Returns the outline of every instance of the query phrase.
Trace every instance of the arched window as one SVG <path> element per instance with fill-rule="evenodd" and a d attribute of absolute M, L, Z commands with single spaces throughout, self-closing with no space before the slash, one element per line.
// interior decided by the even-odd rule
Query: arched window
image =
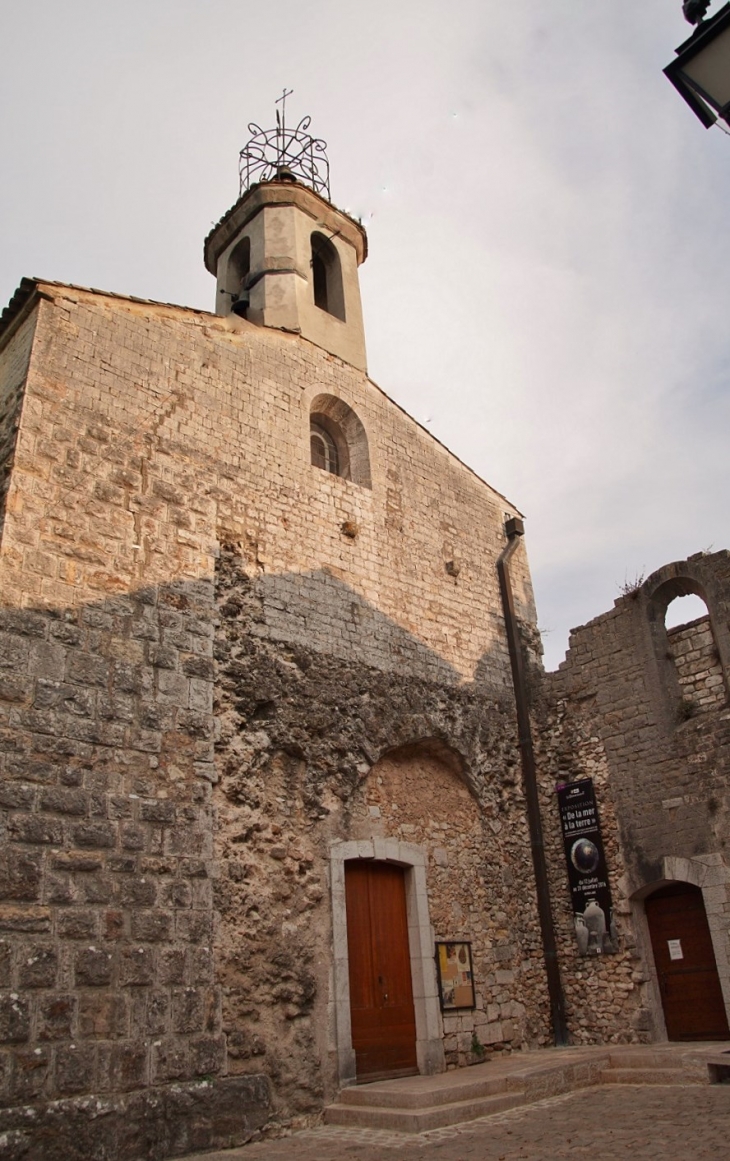
<path fill-rule="evenodd" d="M 319 232 L 313 232 L 311 236 L 311 261 L 314 305 L 345 322 L 344 295 L 340 259 L 336 249 L 331 240 Z"/>
<path fill-rule="evenodd" d="M 250 271 L 251 258 L 250 253 L 250 239 L 246 235 L 233 250 L 230 256 L 228 268 L 228 288 L 231 295 L 231 311 L 241 317 L 246 317 L 249 301 L 248 291 L 246 284 Z"/>
<path fill-rule="evenodd" d="M 310 419 L 310 446 L 311 464 L 366 488 L 372 487 L 367 435 L 364 426 L 354 411 L 342 400 L 334 396 L 321 394 L 315 397 L 311 404 Z"/>
<path fill-rule="evenodd" d="M 665 626 L 668 632 L 677 627 L 684 626 L 695 620 L 708 617 L 709 613 L 707 605 L 703 598 L 697 593 L 688 593 L 673 597 L 668 604 L 665 616 Z"/>
<path fill-rule="evenodd" d="M 312 260 L 313 284 L 313 289 L 315 305 L 328 312 L 327 269 L 322 253 L 315 250 L 313 245 Z"/>
<path fill-rule="evenodd" d="M 645 582 L 648 598 L 647 611 L 662 682 L 679 723 L 700 713 L 725 706 L 728 698 L 727 674 L 718 645 L 711 605 L 701 577 L 694 575 L 689 561 L 680 565 L 667 565 Z"/>
<path fill-rule="evenodd" d="M 331 434 L 313 420 L 310 424 L 310 437 L 311 459 L 312 464 L 335 475 L 340 475 L 339 458 L 336 444 Z"/>

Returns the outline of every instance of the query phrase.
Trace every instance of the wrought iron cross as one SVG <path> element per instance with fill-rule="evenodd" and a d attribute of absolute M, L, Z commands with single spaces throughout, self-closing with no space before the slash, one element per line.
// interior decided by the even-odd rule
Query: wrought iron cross
<path fill-rule="evenodd" d="M 281 119 L 277 108 L 276 112 L 277 123 L 282 128 L 282 132 L 285 128 L 285 106 L 286 98 L 293 93 L 293 90 L 287 90 L 285 86 L 282 93 L 282 96 L 275 100 L 275 104 L 282 103 Z"/>
<path fill-rule="evenodd" d="M 330 201 L 329 174 L 329 165 L 326 154 L 326 143 L 321 139 L 312 137 L 308 131 L 311 118 L 305 115 L 294 129 L 287 128 L 285 121 L 286 98 L 294 92 L 284 87 L 281 97 L 275 99 L 276 127 L 270 130 L 263 130 L 255 123 L 251 122 L 248 127 L 251 137 L 239 154 L 240 197 L 254 183 L 279 179 L 284 175 L 305 183 Z"/>

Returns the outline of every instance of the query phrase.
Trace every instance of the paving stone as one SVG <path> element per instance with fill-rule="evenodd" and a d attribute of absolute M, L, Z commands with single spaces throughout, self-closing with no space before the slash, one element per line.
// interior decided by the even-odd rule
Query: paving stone
<path fill-rule="evenodd" d="M 391 1156 L 398 1161 L 429 1161 L 585 1161 L 599 1157 L 604 1161 L 626 1161 L 629 1157 L 674 1161 L 718 1161 L 727 1154 L 730 1131 L 730 1084 L 699 1089 L 650 1086 L 615 1089 L 592 1088 L 547 1099 L 536 1104 L 495 1115 L 465 1124 L 423 1133 L 416 1137 L 373 1130 L 347 1130 L 334 1127 L 316 1128 L 222 1152 L 191 1155 L 181 1161 L 380 1161 Z"/>

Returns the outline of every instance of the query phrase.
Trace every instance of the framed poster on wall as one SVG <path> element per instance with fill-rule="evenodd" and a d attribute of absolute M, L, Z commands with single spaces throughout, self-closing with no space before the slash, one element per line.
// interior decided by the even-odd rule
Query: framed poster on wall
<path fill-rule="evenodd" d="M 475 1005 L 475 995 L 471 946 L 471 942 L 439 941 L 436 944 L 436 961 L 440 1000 L 442 1011 L 451 1011 L 461 1009 L 473 1009 Z"/>

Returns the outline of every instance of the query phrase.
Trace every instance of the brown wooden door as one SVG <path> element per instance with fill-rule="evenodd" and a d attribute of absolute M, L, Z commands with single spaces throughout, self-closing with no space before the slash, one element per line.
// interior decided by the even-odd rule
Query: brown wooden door
<path fill-rule="evenodd" d="M 352 1037 L 357 1063 L 358 1080 L 417 1072 L 415 1016 L 413 1000 L 407 922 L 404 869 L 370 860 L 345 863 L 349 973 Z"/>
<path fill-rule="evenodd" d="M 661 994 L 669 1040 L 699 1040 L 726 1039 L 730 1035 L 702 893 L 697 887 L 681 883 L 662 889 L 647 899 L 645 905 Z"/>

